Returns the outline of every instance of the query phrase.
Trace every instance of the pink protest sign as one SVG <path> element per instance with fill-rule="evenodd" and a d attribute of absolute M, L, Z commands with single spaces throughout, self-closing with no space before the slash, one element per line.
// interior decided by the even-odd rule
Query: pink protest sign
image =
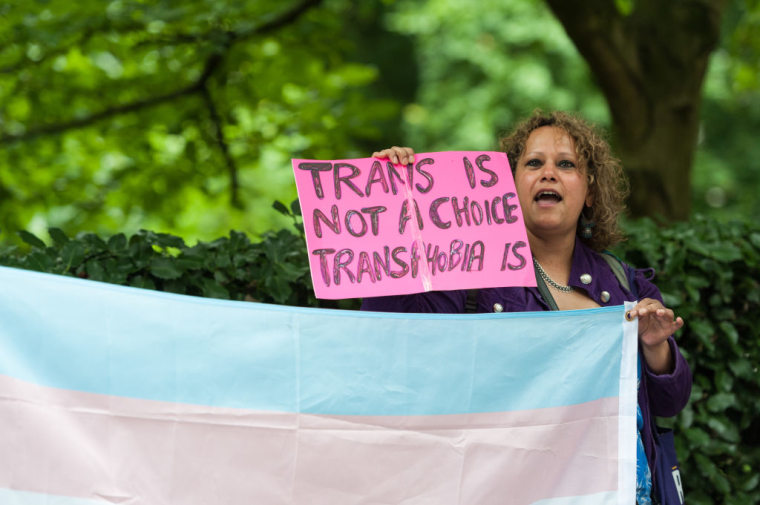
<path fill-rule="evenodd" d="M 334 299 L 405 294 L 428 291 L 508 286 L 536 286 L 525 226 L 508 160 L 504 153 L 459 151 L 416 154 L 415 163 L 405 166 L 374 158 L 325 161 L 292 159 L 303 218 L 315 294 L 318 298 Z"/>

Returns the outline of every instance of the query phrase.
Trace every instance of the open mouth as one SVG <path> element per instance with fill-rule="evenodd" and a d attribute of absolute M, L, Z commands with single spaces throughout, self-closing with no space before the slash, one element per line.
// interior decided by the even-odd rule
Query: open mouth
<path fill-rule="evenodd" d="M 562 197 L 557 192 L 549 190 L 545 190 L 537 193 L 535 197 L 534 196 L 534 201 L 541 203 L 556 203 L 561 201 Z"/>

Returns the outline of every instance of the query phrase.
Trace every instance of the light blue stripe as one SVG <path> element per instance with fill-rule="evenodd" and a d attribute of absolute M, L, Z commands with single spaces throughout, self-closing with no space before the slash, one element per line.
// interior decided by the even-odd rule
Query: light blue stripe
<path fill-rule="evenodd" d="M 0 488 L 0 504 L 5 505 L 101 505 L 105 502 L 101 499 L 91 499 L 68 497 L 64 496 L 39 493 Z"/>
<path fill-rule="evenodd" d="M 471 315 L 384 314 L 297 308 L 182 296 L 0 267 L 0 373 L 50 387 L 145 399 L 257 410 L 350 415 L 423 415 L 509 411 L 576 404 L 617 395 L 622 334 L 623 306 L 584 311 Z"/>

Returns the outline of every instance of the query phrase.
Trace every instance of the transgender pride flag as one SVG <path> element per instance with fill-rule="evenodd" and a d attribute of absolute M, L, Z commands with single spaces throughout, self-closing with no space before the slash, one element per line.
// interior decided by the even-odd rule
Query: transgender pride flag
<path fill-rule="evenodd" d="M 182 505 L 537 504 L 634 504 L 635 469 L 636 323 L 625 322 L 623 306 L 570 312 L 469 315 L 400 315 L 297 308 L 197 298 L 115 286 L 73 278 L 0 268 L 0 504 L 81 505 L 110 504 Z"/>

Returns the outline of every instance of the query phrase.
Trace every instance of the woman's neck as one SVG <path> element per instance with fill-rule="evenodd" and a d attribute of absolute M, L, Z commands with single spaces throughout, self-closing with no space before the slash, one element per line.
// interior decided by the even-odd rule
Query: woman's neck
<path fill-rule="evenodd" d="M 545 270 L 554 272 L 561 275 L 563 279 L 569 278 L 575 244 L 575 236 L 553 237 L 540 237 L 528 232 L 530 246 L 533 256 L 541 265 Z"/>

